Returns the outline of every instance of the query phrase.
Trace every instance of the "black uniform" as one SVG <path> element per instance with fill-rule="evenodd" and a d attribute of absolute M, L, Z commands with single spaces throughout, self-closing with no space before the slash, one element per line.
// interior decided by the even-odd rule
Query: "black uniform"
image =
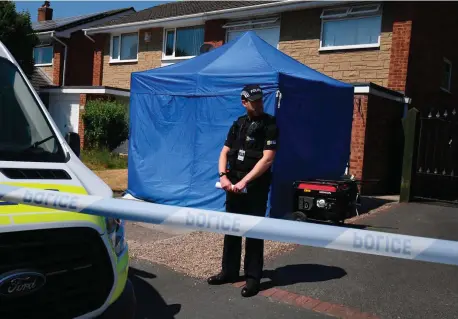
<path fill-rule="evenodd" d="M 278 131 L 274 117 L 265 113 L 255 118 L 251 119 L 246 115 L 239 118 L 234 123 L 230 129 L 224 145 L 230 148 L 228 155 L 229 170 L 227 176 L 233 185 L 237 184 L 244 176 L 250 172 L 263 155 L 263 150 L 276 150 L 277 146 Z M 240 193 L 226 192 L 226 211 L 233 213 L 247 214 L 261 217 L 265 215 L 271 180 L 271 169 L 247 184 L 247 193 Z M 244 263 L 245 276 L 259 281 L 262 276 L 264 241 L 259 239 L 247 238 Z M 230 276 L 238 276 L 240 268 L 241 248 L 241 237 L 226 235 L 224 241 L 222 268 L 223 273 Z"/>

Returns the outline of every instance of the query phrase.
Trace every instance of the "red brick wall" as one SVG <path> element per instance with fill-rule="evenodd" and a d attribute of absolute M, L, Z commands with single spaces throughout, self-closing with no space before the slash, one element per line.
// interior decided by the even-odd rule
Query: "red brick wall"
<path fill-rule="evenodd" d="M 62 84 L 62 75 L 64 55 L 64 48 L 61 43 L 55 42 L 54 45 L 54 51 L 53 72 L 53 77 L 52 75 L 53 83 L 54 85 L 61 86 Z"/>
<path fill-rule="evenodd" d="M 388 88 L 398 91 L 405 91 L 405 87 L 407 75 L 407 71 L 409 58 L 412 21 L 398 21 L 393 24 L 392 45 L 390 60 L 390 68 L 388 80 Z"/>
<path fill-rule="evenodd" d="M 364 151 L 366 131 L 366 121 L 368 105 L 368 96 L 359 94 L 354 96 L 354 106 L 351 139 L 350 169 L 349 173 L 353 175 L 358 179 L 362 179 L 364 156 Z"/>
<path fill-rule="evenodd" d="M 400 184 L 401 169 L 402 161 L 402 145 L 403 137 L 401 120 L 403 112 L 403 104 L 373 95 L 355 94 L 351 142 L 350 168 L 349 173 L 353 175 L 358 179 L 367 180 L 381 180 L 377 183 L 368 183 L 361 186 L 360 191 L 364 194 L 391 194 L 397 192 Z"/>
<path fill-rule="evenodd" d="M 92 85 L 93 75 L 93 61 L 94 43 L 87 38 L 82 31 L 76 31 L 72 36 L 68 42 L 68 46 L 66 70 L 66 75 L 65 86 L 88 86 Z"/>
<path fill-rule="evenodd" d="M 95 40 L 93 56 L 93 72 L 92 85 L 95 86 L 100 86 L 102 85 L 103 77 L 103 60 L 104 54 L 103 50 L 105 46 L 106 39 L 105 35 L 96 35 L 92 37 Z"/>
<path fill-rule="evenodd" d="M 395 7 L 391 7 L 393 16 L 392 29 L 392 44 L 390 56 L 390 64 L 387 87 L 396 91 L 405 91 L 410 55 L 411 36 L 413 13 L 413 8 L 411 3 L 404 3 L 394 3 Z"/>
<path fill-rule="evenodd" d="M 205 21 L 205 30 L 204 41 L 205 43 L 209 43 L 215 46 L 215 47 L 219 47 L 225 43 L 225 37 L 226 31 L 222 27 L 226 22 L 226 20 L 220 19 L 216 20 Z"/>
<path fill-rule="evenodd" d="M 399 194 L 399 189 L 401 181 L 403 140 L 403 134 L 402 119 L 404 108 L 403 103 L 384 98 L 374 95 L 368 95 L 368 105 L 366 117 L 366 126 L 364 152 L 363 180 L 378 180 L 363 185 L 362 190 L 365 194 Z"/>

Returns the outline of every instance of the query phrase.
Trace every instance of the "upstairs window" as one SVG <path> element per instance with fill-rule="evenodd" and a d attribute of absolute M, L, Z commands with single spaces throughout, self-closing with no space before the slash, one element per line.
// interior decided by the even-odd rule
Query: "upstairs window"
<path fill-rule="evenodd" d="M 443 61 L 442 77 L 441 82 L 441 87 L 444 91 L 449 92 L 451 91 L 451 80 L 452 64 L 448 59 L 444 58 Z"/>
<path fill-rule="evenodd" d="M 320 50 L 327 50 L 380 47 L 381 22 L 382 18 L 381 7 L 380 3 L 368 5 L 356 6 L 340 8 L 324 9 L 321 16 L 322 20 L 322 27 L 320 43 Z"/>
<path fill-rule="evenodd" d="M 222 27 L 226 29 L 226 41 L 229 42 L 244 34 L 245 32 L 250 31 L 254 32 L 258 36 L 265 41 L 274 47 L 278 49 L 278 46 L 280 38 L 280 16 L 274 16 L 272 17 L 266 17 L 254 19 L 233 21 L 227 23 Z"/>
<path fill-rule="evenodd" d="M 166 29 L 164 35 L 164 40 L 163 57 L 167 59 L 168 58 L 188 58 L 193 57 L 199 55 L 200 48 L 204 42 L 204 26 L 194 26 L 192 27 L 185 27 L 169 29 Z"/>
<path fill-rule="evenodd" d="M 33 56 L 35 65 L 37 66 L 41 66 L 52 65 L 53 61 L 53 47 L 52 45 L 50 46 L 45 46 L 35 47 L 33 51 Z"/>
<path fill-rule="evenodd" d="M 138 55 L 138 33 L 136 32 L 134 33 L 128 33 L 116 35 L 112 35 L 111 39 L 110 58 L 110 62 L 130 62 L 137 61 Z"/>

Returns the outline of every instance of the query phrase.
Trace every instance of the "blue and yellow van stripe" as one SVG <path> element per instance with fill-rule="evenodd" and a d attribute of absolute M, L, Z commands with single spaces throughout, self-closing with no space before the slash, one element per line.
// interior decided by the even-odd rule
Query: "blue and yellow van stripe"
<path fill-rule="evenodd" d="M 90 216 L 62 210 L 58 208 L 33 206 L 17 203 L 10 201 L 0 201 L 0 225 L 19 224 L 29 224 L 55 222 L 86 221 L 96 223 L 99 227 L 104 228 L 104 224 L 100 217 Z M 16 187 L 46 190 L 75 194 L 87 195 L 86 189 L 82 186 L 59 184 L 29 183 L 13 182 L 0 182 L 0 184 Z"/>

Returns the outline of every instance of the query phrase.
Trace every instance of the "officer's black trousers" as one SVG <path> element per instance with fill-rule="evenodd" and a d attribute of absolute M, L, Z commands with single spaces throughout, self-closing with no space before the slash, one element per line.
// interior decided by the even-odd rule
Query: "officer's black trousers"
<path fill-rule="evenodd" d="M 235 194 L 227 191 L 226 200 L 226 210 L 227 212 L 265 217 L 268 193 L 268 189 L 264 189 L 259 191 L 249 189 L 247 194 Z M 256 280 L 261 280 L 262 276 L 264 255 L 264 241 L 260 239 L 250 238 L 246 238 L 244 264 L 244 273 L 246 277 L 250 277 Z M 223 273 L 232 276 L 239 276 L 241 260 L 241 248 L 242 238 L 238 236 L 225 235 L 222 263 L 222 269 Z"/>

